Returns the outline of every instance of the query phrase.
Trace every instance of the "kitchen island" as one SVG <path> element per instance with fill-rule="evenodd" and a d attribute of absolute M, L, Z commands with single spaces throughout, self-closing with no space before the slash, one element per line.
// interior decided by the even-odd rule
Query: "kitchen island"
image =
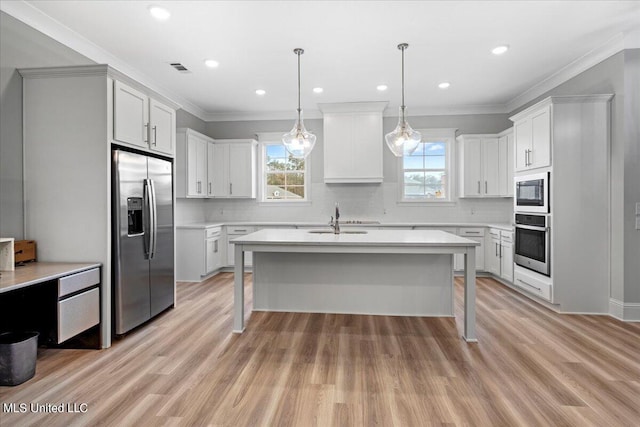
<path fill-rule="evenodd" d="M 475 330 L 475 248 L 480 243 L 440 231 L 404 230 L 390 230 L 344 231 L 340 234 L 334 234 L 329 230 L 266 229 L 230 240 L 235 245 L 234 332 L 242 333 L 244 329 L 244 252 L 254 252 L 253 284 L 254 288 L 254 309 L 269 311 L 314 312 L 420 316 L 453 316 L 453 254 L 465 254 L 464 329 L 463 338 L 469 342 L 477 342 Z"/>

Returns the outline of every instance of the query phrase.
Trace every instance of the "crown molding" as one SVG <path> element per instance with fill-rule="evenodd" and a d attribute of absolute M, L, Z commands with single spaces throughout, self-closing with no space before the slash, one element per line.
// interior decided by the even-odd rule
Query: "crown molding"
<path fill-rule="evenodd" d="M 159 86 L 151 79 L 120 59 L 59 22 L 50 17 L 31 5 L 21 0 L 13 1 L 0 1 L 0 10 L 58 42 L 83 55 L 97 64 L 108 64 L 111 68 L 116 69 L 119 73 L 157 93 L 179 107 L 204 120 L 205 110 Z"/>
<path fill-rule="evenodd" d="M 49 37 L 74 50 L 98 64 L 107 64 L 129 78 L 170 100 L 189 113 L 206 122 L 233 121 L 287 120 L 295 120 L 295 111 L 267 112 L 246 112 L 212 113 L 207 111 L 187 100 L 157 85 L 153 80 L 102 48 L 22 0 L 0 1 L 0 10 L 10 15 Z M 640 30 L 635 30 L 624 34 L 620 33 L 599 47 L 592 50 L 514 98 L 505 104 L 489 105 L 448 106 L 421 108 L 410 108 L 410 116 L 427 116 L 489 114 L 509 114 L 529 102 L 534 100 L 554 88 L 624 49 L 640 48 Z M 318 110 L 305 110 L 305 119 L 322 119 L 322 112 Z M 397 117 L 397 109 L 386 108 L 383 113 L 383 117 Z"/>
<path fill-rule="evenodd" d="M 506 105 L 508 111 L 512 112 L 529 102 L 543 95 L 554 88 L 576 76 L 601 62 L 615 54 L 625 49 L 625 44 L 632 44 L 632 38 L 620 33 L 599 47 L 592 50 L 586 54 L 570 63 L 566 66 L 511 100 Z"/>

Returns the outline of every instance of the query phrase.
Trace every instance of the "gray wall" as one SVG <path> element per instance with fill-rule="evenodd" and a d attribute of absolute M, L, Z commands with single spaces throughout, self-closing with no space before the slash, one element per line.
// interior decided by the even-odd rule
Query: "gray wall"
<path fill-rule="evenodd" d="M 22 79 L 16 70 L 20 68 L 92 64 L 94 62 L 71 49 L 55 41 L 3 12 L 0 12 L 0 236 L 23 239 L 23 189 L 22 126 Z"/>
<path fill-rule="evenodd" d="M 383 150 L 384 183 L 380 184 L 338 184 L 326 185 L 323 181 L 323 127 L 321 119 L 305 120 L 306 127 L 317 135 L 316 147 L 310 156 L 311 186 L 311 202 L 293 206 L 286 206 L 263 203 L 255 200 L 208 200 L 204 202 L 204 214 L 199 213 L 203 205 L 196 201 L 178 200 L 178 218 L 195 221 L 210 220 L 311 221 L 328 221 L 336 201 L 340 203 L 343 219 L 365 219 L 392 222 L 510 222 L 512 201 L 508 199 L 461 199 L 453 206 L 421 206 L 397 203 L 399 198 L 397 160 L 385 146 Z M 459 133 L 497 133 L 512 126 L 506 114 L 487 115 L 427 116 L 410 117 L 410 123 L 415 129 L 428 128 L 457 128 Z M 293 110 L 291 120 L 208 122 L 205 134 L 215 138 L 252 138 L 259 132 L 287 132 L 293 126 L 295 115 Z M 383 120 L 384 133 L 392 131 L 397 122 L 397 118 L 390 117 Z M 382 135 L 379 142 L 384 145 Z"/>
<path fill-rule="evenodd" d="M 207 130 L 207 126 L 206 122 L 202 120 L 188 112 L 181 109 L 176 112 L 176 128 L 190 128 L 206 135 Z"/>

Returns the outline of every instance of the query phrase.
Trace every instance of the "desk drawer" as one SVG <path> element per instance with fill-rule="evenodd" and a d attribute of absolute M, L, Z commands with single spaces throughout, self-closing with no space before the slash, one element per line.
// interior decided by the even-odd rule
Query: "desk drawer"
<path fill-rule="evenodd" d="M 100 283 L 100 269 L 98 268 L 93 269 L 63 277 L 58 280 L 58 297 L 60 298 Z"/>
<path fill-rule="evenodd" d="M 100 319 L 100 296 L 98 288 L 95 288 L 58 302 L 58 309 L 57 342 L 59 344 L 99 323 Z"/>

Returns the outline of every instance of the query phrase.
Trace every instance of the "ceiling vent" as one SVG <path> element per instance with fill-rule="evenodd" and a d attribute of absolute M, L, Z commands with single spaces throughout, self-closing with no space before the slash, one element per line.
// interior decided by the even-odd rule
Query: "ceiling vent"
<path fill-rule="evenodd" d="M 182 64 L 178 62 L 173 62 L 175 63 L 170 63 L 171 66 L 178 71 L 182 73 L 190 73 L 190 71 Z"/>

